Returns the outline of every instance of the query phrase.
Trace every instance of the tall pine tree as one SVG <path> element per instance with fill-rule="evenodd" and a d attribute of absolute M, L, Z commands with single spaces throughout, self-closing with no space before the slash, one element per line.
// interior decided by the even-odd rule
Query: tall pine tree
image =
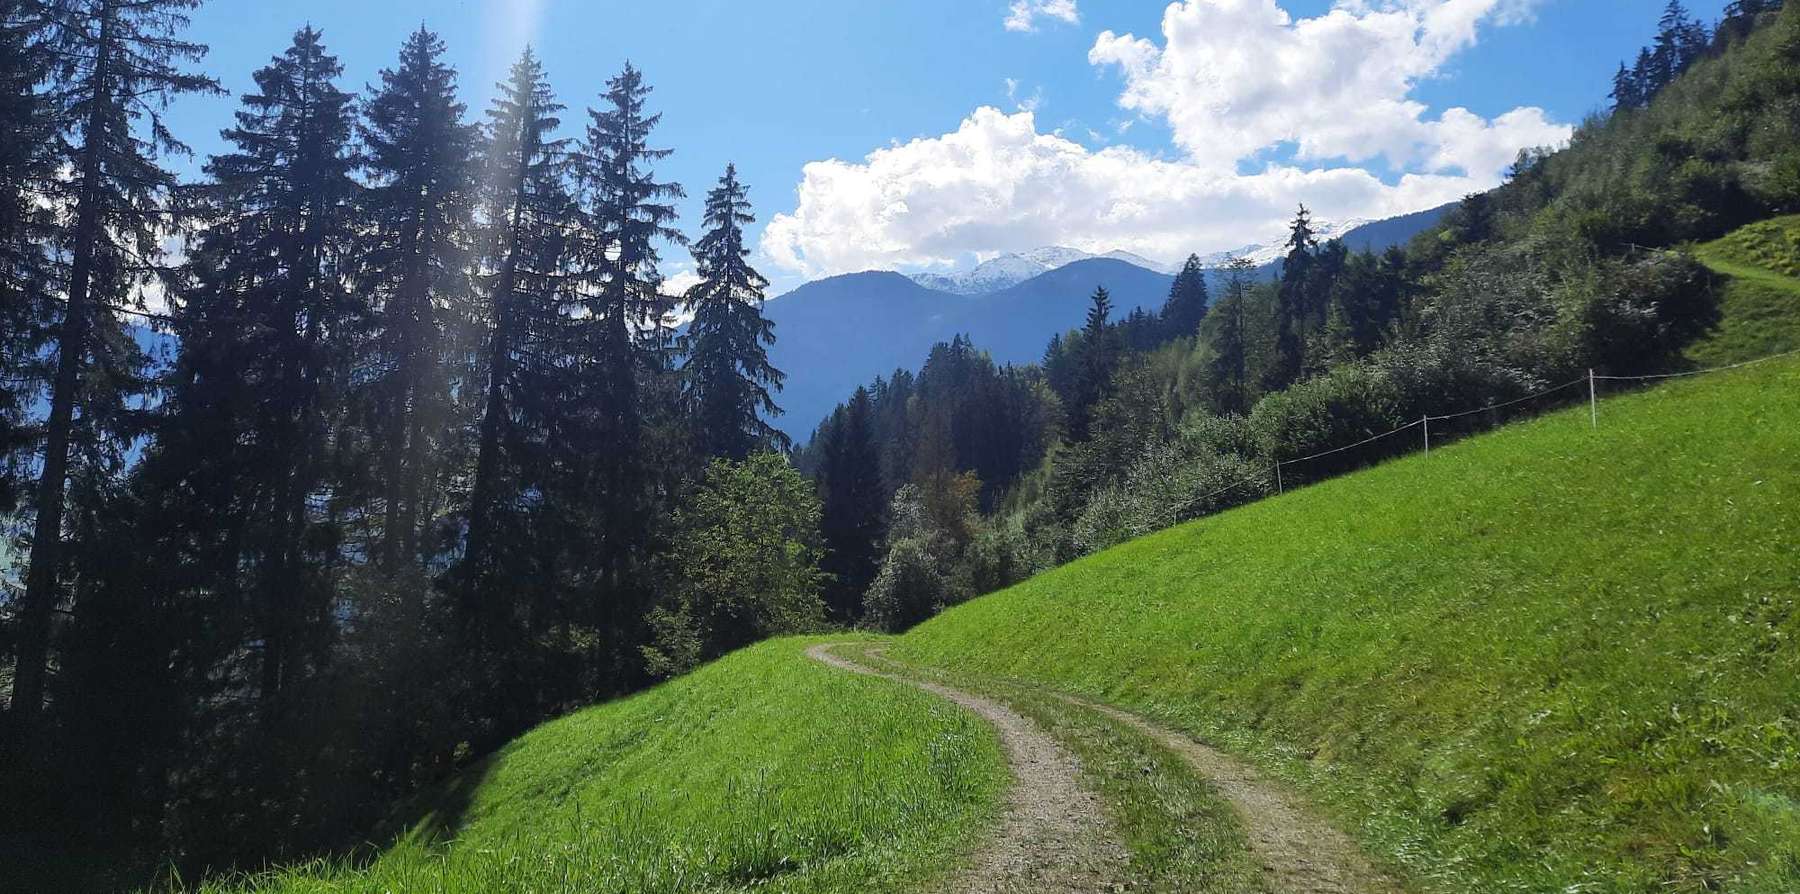
<path fill-rule="evenodd" d="M 363 133 L 370 186 L 365 206 L 371 244 L 361 260 L 364 290 L 374 302 L 372 347 L 360 413 L 370 449 L 377 457 L 371 497 L 380 508 L 376 554 L 382 571 L 391 578 L 421 564 L 421 530 L 431 513 L 429 485 L 450 413 L 450 385 L 446 359 L 454 312 L 468 296 L 466 239 L 472 200 L 472 155 L 476 132 L 462 120 L 465 108 L 455 97 L 455 72 L 441 60 L 446 48 L 436 35 L 422 27 L 405 42 L 396 68 L 381 71 L 381 85 L 367 101 Z M 416 619 L 422 614 L 422 589 L 408 585 L 407 612 Z"/>
<path fill-rule="evenodd" d="M 42 708 L 55 609 L 63 597 L 68 492 L 98 494 L 123 465 L 130 420 L 125 401 L 145 388 L 142 354 L 126 330 L 120 311 L 143 310 L 142 282 L 161 254 L 161 237 L 169 232 L 168 200 L 176 179 L 157 162 L 160 155 L 187 150 L 164 126 L 159 112 L 173 95 L 219 90 L 213 79 L 181 69 L 203 57 L 206 47 L 180 39 L 196 0 L 72 0 L 55 8 L 52 110 L 58 128 L 51 143 L 55 162 L 67 175 L 57 180 L 49 202 L 64 211 L 62 312 L 54 333 L 56 361 L 42 443 L 29 564 L 19 618 L 11 713 L 18 734 L 33 737 Z M 76 509 L 97 512 L 99 506 L 87 505 Z"/>
<path fill-rule="evenodd" d="M 699 449 L 709 455 L 742 461 L 753 452 L 791 447 L 790 439 L 762 418 L 781 414 L 772 393 L 780 389 L 784 375 L 769 362 L 767 347 L 774 343 L 774 324 L 761 313 L 767 281 L 747 262 L 748 250 L 744 245 L 743 227 L 754 221 L 744 186 L 738 181 L 734 165 L 728 165 L 717 186 L 708 193 L 704 221 L 708 232 L 692 246 L 700 282 L 687 291 L 686 301 L 695 314 L 683 342 L 688 357 L 682 372 Z"/>
<path fill-rule="evenodd" d="M 1161 312 L 1161 321 L 1165 338 L 1193 337 L 1207 313 L 1209 300 L 1204 268 L 1197 255 L 1190 255 L 1172 284 L 1170 292 Z"/>
<path fill-rule="evenodd" d="M 1225 293 L 1207 319 L 1212 355 L 1208 372 L 1216 408 L 1220 414 L 1243 414 L 1248 412 L 1252 403 L 1252 384 L 1250 374 L 1247 310 L 1253 265 L 1246 259 L 1239 257 L 1227 261 Z"/>
<path fill-rule="evenodd" d="M 561 268 L 566 257 L 575 206 L 565 181 L 568 163 L 568 141 L 554 137 L 563 105 L 557 103 L 539 60 L 527 48 L 490 107 L 481 178 L 482 278 L 488 336 L 483 374 L 476 379 L 484 386 L 457 614 L 459 638 L 476 655 L 523 648 L 519 633 L 520 578 L 529 577 L 527 555 L 536 550 L 526 531 L 528 492 L 544 484 L 544 453 L 549 436 L 546 403 L 559 395 L 554 363 L 564 284 Z M 504 677 L 485 667 L 481 673 Z"/>
<path fill-rule="evenodd" d="M 1305 345 L 1309 334 L 1312 314 L 1314 254 L 1317 248 L 1309 210 L 1301 205 L 1291 226 L 1277 293 L 1274 317 L 1273 348 L 1267 368 L 1263 372 L 1262 388 L 1268 391 L 1280 390 L 1298 379 L 1305 368 Z"/>
<path fill-rule="evenodd" d="M 75 665 L 87 695 L 81 714 L 102 719 L 91 738 L 103 746 L 107 728 L 131 728 L 149 767 L 173 744 L 171 731 L 242 769 L 228 780 L 181 777 L 173 800 L 190 805 L 200 791 L 257 805 L 237 817 L 245 837 L 280 834 L 263 827 L 308 797 L 309 732 L 318 728 L 319 684 L 331 667 L 338 624 L 332 566 L 340 556 L 335 530 L 318 507 L 332 491 L 332 469 L 323 461 L 341 410 L 360 310 L 347 286 L 359 188 L 351 175 L 352 97 L 333 84 L 341 69 L 314 29 L 304 27 L 287 50 L 258 71 L 225 138 L 232 149 L 210 159 L 195 197 L 198 224 L 171 324 L 180 348 L 167 375 L 153 444 L 134 476 L 134 561 L 101 593 L 146 615 L 119 629 L 83 627 L 86 662 Z M 123 715 L 114 703 L 152 674 L 161 688 L 179 693 L 178 706 L 162 717 L 143 710 Z M 114 747 L 115 758 L 95 760 L 98 767 L 129 765 Z M 148 694 L 130 701 L 157 704 Z"/>
<path fill-rule="evenodd" d="M 297 32 L 289 49 L 253 75 L 258 89 L 244 96 L 234 126 L 223 133 L 235 150 L 214 157 L 205 168 L 212 181 L 201 189 L 205 227 L 191 259 L 192 284 L 174 322 L 182 347 L 170 380 L 168 411 L 152 466 L 156 476 L 168 476 L 164 501 L 178 503 L 177 489 L 213 495 L 219 502 L 182 521 L 212 529 L 192 535 L 203 543 L 222 531 L 232 546 L 202 578 L 210 591 L 249 593 L 252 638 L 259 654 L 258 690 L 264 712 L 276 712 L 288 682 L 318 658 L 307 653 L 330 624 L 331 589 L 315 545 L 329 541 L 312 530 L 323 521 L 310 508 L 327 492 L 326 444 L 341 405 L 360 310 L 345 286 L 356 233 L 359 187 L 352 177 L 352 97 L 334 85 L 342 66 L 324 49 L 319 32 L 309 27 Z M 162 524 L 159 536 L 177 536 L 183 524 Z"/>
<path fill-rule="evenodd" d="M 827 605 L 834 619 L 846 625 L 860 620 L 863 594 L 877 573 L 883 529 L 883 514 L 888 495 L 883 482 L 880 455 L 877 448 L 874 400 L 866 388 L 859 387 L 847 404 L 836 411 L 825 429 L 823 458 L 819 474 L 822 497 L 821 529 L 826 548 L 821 567 L 831 578 L 826 587 Z"/>
<path fill-rule="evenodd" d="M 26 417 L 44 376 L 39 355 L 47 322 L 53 317 L 48 249 L 53 239 L 53 217 L 37 198 L 50 190 L 56 169 L 50 143 L 54 125 L 46 98 L 38 88 L 52 60 L 46 42 L 47 18 L 38 0 L 0 0 L 0 132 L 7 136 L 0 144 L 0 513 L 17 510 L 32 467 L 31 447 L 36 443 Z"/>
<path fill-rule="evenodd" d="M 568 410 L 558 439 L 573 473 L 567 498 L 584 523 L 569 526 L 571 557 L 580 569 L 576 582 L 586 603 L 584 618 L 598 630 L 592 669 L 608 679 L 592 679 L 591 686 L 616 686 L 625 677 L 640 674 L 636 647 L 642 640 L 641 622 L 648 604 L 649 551 L 662 465 L 647 447 L 647 419 L 657 415 L 650 398 L 669 365 L 667 318 L 673 302 L 663 292 L 657 243 L 682 244 L 672 201 L 684 195 L 680 185 L 657 180 L 652 165 L 671 153 L 648 142 L 661 116 L 645 111 L 650 88 L 638 70 L 629 65 L 609 83 L 601 109 L 590 109 L 590 124 L 572 160 L 583 195 L 581 241 L 574 257 L 578 306 L 570 343 L 576 375 L 566 399 Z"/>
<path fill-rule="evenodd" d="M 1078 363 L 1075 374 L 1074 398 L 1067 409 L 1069 437 L 1078 443 L 1089 439 L 1093 410 L 1109 393 L 1120 353 L 1115 332 L 1108 322 L 1112 307 L 1108 290 L 1099 286 L 1092 296 L 1078 347 Z"/>

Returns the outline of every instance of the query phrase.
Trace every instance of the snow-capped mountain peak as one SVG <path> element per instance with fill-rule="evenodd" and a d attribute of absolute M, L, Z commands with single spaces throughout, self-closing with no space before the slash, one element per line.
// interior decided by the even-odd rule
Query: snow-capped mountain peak
<path fill-rule="evenodd" d="M 1144 269 L 1169 275 L 1179 272 L 1180 264 L 1165 264 L 1127 251 L 1117 250 L 1099 254 L 1062 246 L 1049 246 L 1027 251 L 999 255 L 965 271 L 945 273 L 920 273 L 908 275 L 914 282 L 934 290 L 969 296 L 981 295 L 1007 288 L 1042 274 L 1082 260 L 1106 258 L 1122 261 Z M 1257 267 L 1282 259 L 1286 253 L 1286 236 L 1284 232 L 1270 241 L 1202 256 L 1200 260 L 1206 268 L 1219 267 L 1232 258 L 1244 258 Z M 1360 218 L 1340 221 L 1315 221 L 1315 238 L 1321 243 L 1340 237 L 1370 222 Z"/>
<path fill-rule="evenodd" d="M 969 270 L 944 274 L 936 273 L 921 273 L 909 275 L 912 280 L 928 288 L 960 295 L 979 295 L 1004 289 L 1075 262 L 1100 257 L 1115 259 L 1161 273 L 1172 272 L 1167 266 L 1129 252 L 1115 251 L 1101 255 L 1062 246 L 1049 246 L 1022 252 L 1004 254 L 983 262 Z"/>
<path fill-rule="evenodd" d="M 1255 266 L 1260 266 L 1282 259 L 1287 253 L 1287 235 L 1285 233 L 1269 242 L 1249 245 L 1233 250 L 1217 252 L 1200 257 L 1202 264 L 1209 268 L 1221 266 L 1228 261 L 1235 258 L 1245 259 Z M 1332 222 L 1314 221 L 1314 238 L 1320 244 L 1342 236 L 1370 222 L 1364 219 L 1352 219 Z"/>

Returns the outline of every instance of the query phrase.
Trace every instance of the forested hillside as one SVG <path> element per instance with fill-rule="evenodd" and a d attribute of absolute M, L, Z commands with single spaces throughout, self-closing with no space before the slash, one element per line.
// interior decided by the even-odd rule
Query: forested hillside
<path fill-rule="evenodd" d="M 1212 285 L 1195 262 L 1176 279 L 1161 313 L 1116 315 L 1103 292 L 1095 292 L 1086 325 L 1051 340 L 1040 364 L 998 368 L 974 345 L 955 340 L 935 350 L 917 377 L 904 371 L 877 380 L 823 423 L 800 459 L 822 484 L 828 561 L 838 571 L 840 611 L 852 612 L 861 585 L 867 622 L 901 630 L 942 607 L 1134 537 L 1418 448 L 1417 436 L 1303 460 L 1436 415 L 1511 404 L 1438 426 L 1437 438 L 1452 438 L 1555 406 L 1557 397 L 1522 399 L 1587 375 L 1661 374 L 1692 363 L 1798 348 L 1783 309 L 1749 310 L 1755 287 L 1708 267 L 1724 246 L 1694 247 L 1749 222 L 1800 207 L 1800 14 L 1767 2 L 1737 3 L 1714 30 L 1671 5 L 1637 69 L 1624 68 L 1614 111 L 1585 121 L 1567 149 L 1522 151 L 1503 187 L 1467 198 L 1407 246 L 1375 254 L 1316 239 L 1305 208 L 1295 217 L 1279 277 L 1263 283 L 1241 263 Z M 1722 303 L 1772 320 L 1718 334 Z M 1683 354 L 1698 339 L 1719 347 Z"/>

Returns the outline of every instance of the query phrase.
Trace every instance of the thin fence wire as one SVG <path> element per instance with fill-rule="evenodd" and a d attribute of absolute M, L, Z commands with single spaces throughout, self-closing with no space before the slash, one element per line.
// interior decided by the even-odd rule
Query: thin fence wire
<path fill-rule="evenodd" d="M 1597 428 L 1597 383 L 1601 381 L 1650 381 L 1697 376 L 1739 369 L 1787 357 L 1800 355 L 1800 349 L 1794 349 L 1742 362 L 1697 370 L 1634 376 L 1599 375 L 1590 370 L 1587 376 L 1513 399 L 1465 411 L 1440 415 L 1425 415 L 1420 419 L 1346 445 L 1287 460 L 1276 460 L 1274 467 L 1278 492 L 1286 492 L 1282 468 L 1353 450 L 1420 426 L 1425 426 L 1425 451 L 1430 452 L 1430 422 L 1448 421 L 1504 409 L 1570 389 L 1583 384 L 1588 385 L 1592 422 Z M 1232 488 L 1227 488 L 1192 502 L 1199 503 Z"/>
<path fill-rule="evenodd" d="M 1409 429 L 1422 425 L 1425 421 L 1421 419 L 1348 445 L 1323 451 L 1303 457 L 1279 461 L 1278 465 L 1285 466 L 1328 456 L 1358 448 Z"/>
<path fill-rule="evenodd" d="M 1734 364 L 1698 370 L 1637 376 L 1625 376 L 1593 375 L 1594 379 L 1608 381 L 1643 381 L 1696 376 L 1748 367 L 1773 360 L 1800 354 L 1800 348 Z"/>
<path fill-rule="evenodd" d="M 1511 400 L 1457 413 L 1424 417 L 1430 421 L 1447 421 L 1505 408 L 1564 390 L 1590 381 L 1586 376 L 1560 385 Z"/>

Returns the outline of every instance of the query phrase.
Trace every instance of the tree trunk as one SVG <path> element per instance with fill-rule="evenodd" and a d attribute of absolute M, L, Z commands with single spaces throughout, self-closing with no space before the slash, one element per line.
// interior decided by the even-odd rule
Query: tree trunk
<path fill-rule="evenodd" d="M 113 10 L 110 4 L 103 7 L 92 86 L 93 96 L 83 135 L 82 182 L 65 315 L 58 337 L 58 363 L 53 383 L 29 568 L 23 601 L 12 698 L 13 727 L 23 742 L 31 739 L 42 707 L 49 649 L 50 623 L 57 599 L 65 493 L 74 407 L 79 398 L 80 374 L 88 343 L 90 286 L 100 233 L 99 189 L 105 108 L 110 104 L 107 70 L 110 64 Z"/>

